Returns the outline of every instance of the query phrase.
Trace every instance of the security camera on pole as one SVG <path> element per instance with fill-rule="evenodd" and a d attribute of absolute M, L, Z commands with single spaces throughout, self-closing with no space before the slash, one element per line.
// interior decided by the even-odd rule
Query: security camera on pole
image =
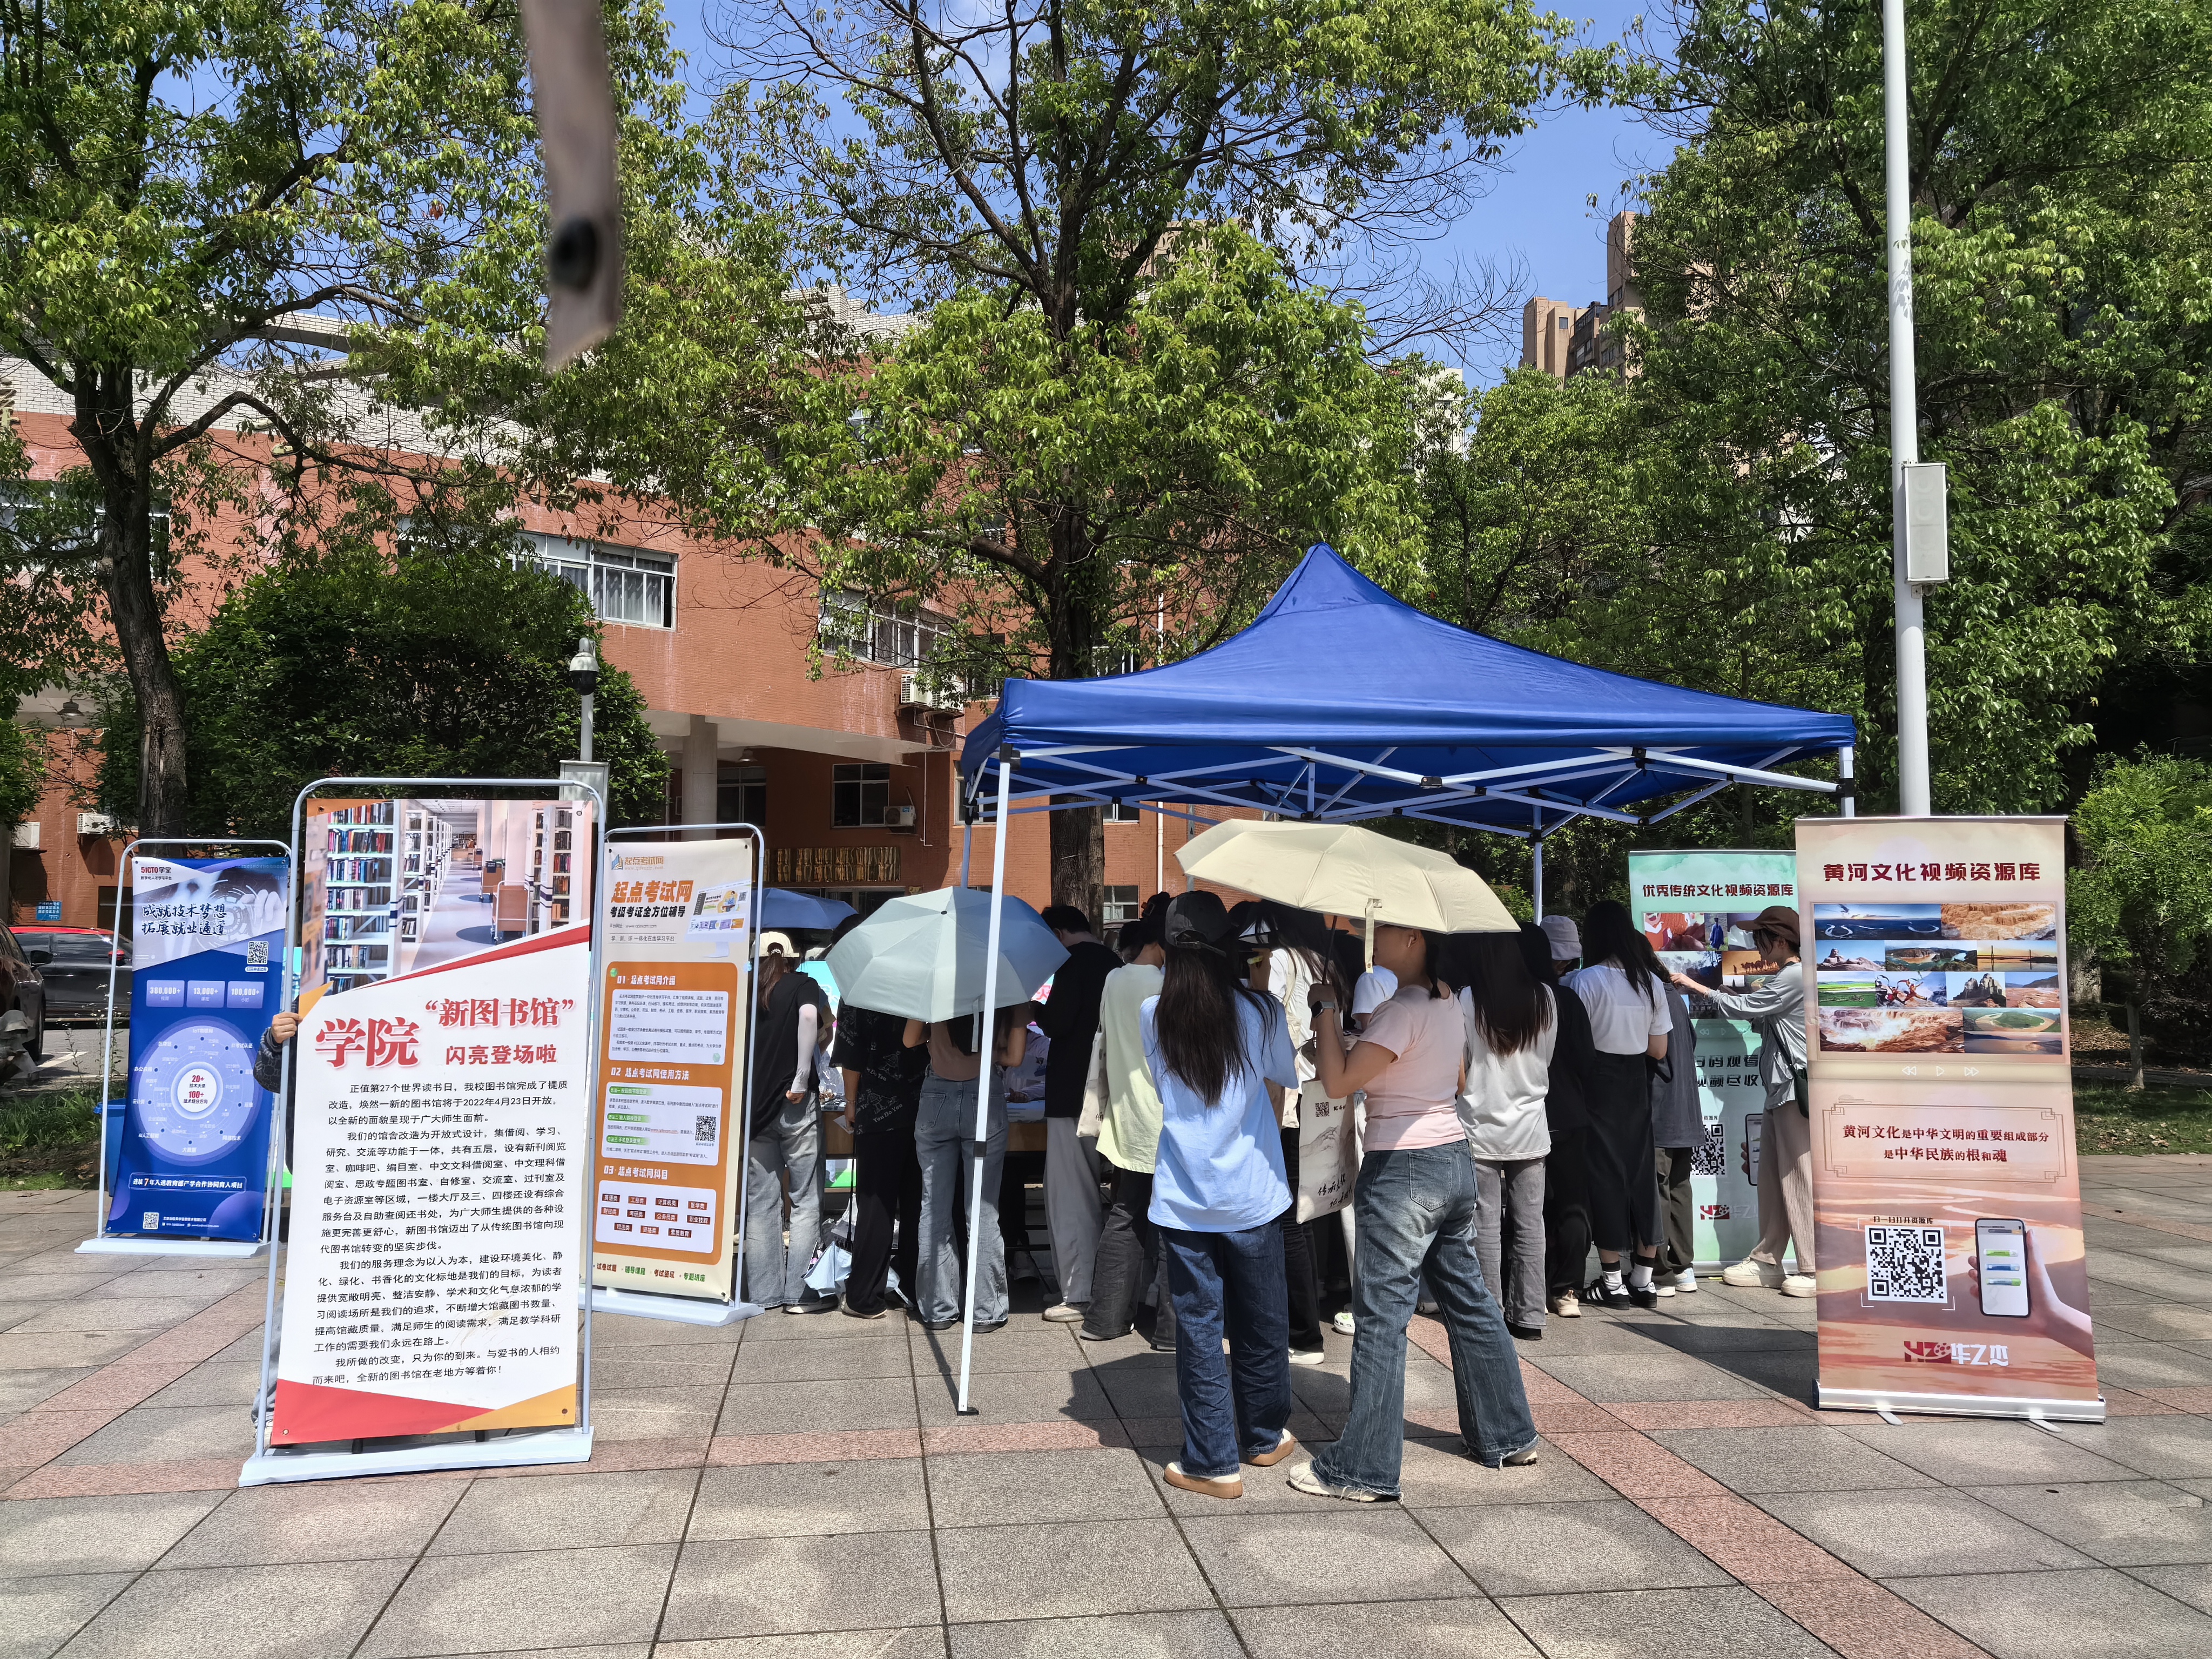
<path fill-rule="evenodd" d="M 1941 463 L 1921 465 L 1917 456 L 1911 242 L 1911 191 L 1907 131 L 1907 88 L 1904 0 L 1883 0 L 1885 139 L 1893 509 L 1893 574 L 1899 812 L 1909 817 L 1931 815 L 1923 586 L 1948 580 L 1945 469 Z"/>
<path fill-rule="evenodd" d="M 592 761 L 594 699 L 600 668 L 591 638 L 580 638 L 577 653 L 568 661 L 566 672 L 569 684 L 580 697 L 580 760 L 560 762 L 560 775 L 565 781 L 562 799 L 583 799 L 580 787 L 571 793 L 570 785 L 595 789 L 603 801 L 606 797 L 610 781 L 608 763 Z"/>

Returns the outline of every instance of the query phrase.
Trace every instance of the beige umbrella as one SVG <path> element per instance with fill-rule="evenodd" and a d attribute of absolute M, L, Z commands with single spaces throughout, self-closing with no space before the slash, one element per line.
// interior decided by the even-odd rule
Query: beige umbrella
<path fill-rule="evenodd" d="M 1440 933 L 1511 933 L 1519 926 L 1483 879 L 1443 853 L 1392 839 L 1352 824 L 1231 820 L 1215 825 L 1182 847 L 1176 856 L 1187 875 L 1302 908 L 1364 920 L 1367 961 L 1371 967 L 1373 926 L 1378 921 Z"/>

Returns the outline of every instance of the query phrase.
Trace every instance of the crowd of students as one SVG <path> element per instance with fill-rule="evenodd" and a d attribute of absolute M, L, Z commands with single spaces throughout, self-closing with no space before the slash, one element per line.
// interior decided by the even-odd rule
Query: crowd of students
<path fill-rule="evenodd" d="M 1373 1502 L 1398 1493 L 1407 1331 L 1417 1309 L 1439 1316 L 1449 1340 L 1461 1430 L 1471 1455 L 1488 1468 L 1533 1462 L 1538 1447 L 1514 1346 L 1591 1303 L 1626 1310 L 1697 1291 L 1689 1194 L 1691 1152 L 1702 1135 L 1686 991 L 1759 1030 L 1766 1108 L 1758 1170 L 1762 1238 L 1726 1282 L 1813 1294 L 1808 1125 L 1803 1115 L 1804 995 L 1796 912 L 1771 907 L 1748 928 L 1771 974 L 1748 992 L 1717 992 L 1664 969 L 1624 906 L 1610 901 L 1505 935 L 1442 935 L 1380 923 L 1367 969 L 1357 939 L 1303 913 L 1196 892 L 1155 899 L 1109 949 L 1071 906 L 1042 913 L 1069 951 L 1044 1003 L 933 1025 L 844 1004 L 829 1060 L 839 1071 L 855 1156 L 850 1271 L 840 1298 L 804 1285 L 818 1234 L 819 1128 L 808 1136 L 808 1068 L 830 1011 L 786 939 L 763 938 L 757 1082 L 747 1137 L 756 1195 L 790 1182 L 790 1225 L 759 1202 L 745 1242 L 748 1294 L 762 1305 L 876 1320 L 901 1302 L 933 1330 L 961 1322 L 964 1230 L 976 1216 L 975 1330 L 997 1331 L 1008 1319 L 1007 1261 L 997 1206 L 1007 1135 L 1006 1074 L 1024 1062 L 1031 1022 L 1045 1041 L 1043 1194 L 1059 1295 L 1042 1316 L 1103 1343 L 1139 1329 L 1151 1302 L 1150 1345 L 1175 1352 L 1186 1441 L 1169 1483 L 1222 1498 L 1241 1495 L 1243 1464 L 1268 1468 L 1292 1457 L 1291 1366 L 1322 1358 L 1322 1218 L 1298 1221 L 1300 1114 L 1343 1110 L 1356 1127 L 1358 1176 L 1339 1218 L 1350 1304 L 1333 1322 L 1352 1336 L 1350 1411 L 1340 1437 L 1288 1472 L 1293 1487 L 1320 1497 Z M 977 1081 L 990 1070 L 980 1194 L 974 1137 Z"/>

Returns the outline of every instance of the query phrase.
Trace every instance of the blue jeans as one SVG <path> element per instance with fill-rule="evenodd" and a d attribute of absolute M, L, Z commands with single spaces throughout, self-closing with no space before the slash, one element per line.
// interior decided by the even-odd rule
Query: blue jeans
<path fill-rule="evenodd" d="M 975 1174 L 976 1083 L 948 1081 L 931 1073 L 923 1081 L 915 1136 L 916 1155 L 923 1176 L 920 1216 L 919 1311 L 925 1322 L 957 1322 L 962 1316 L 960 1253 L 955 1241 L 956 1218 L 965 1217 Z M 1004 1244 L 998 1221 L 997 1202 L 1007 1136 L 1003 1077 L 994 1078 L 984 1144 L 975 1317 L 979 1325 L 1002 1322 L 1009 1312 Z"/>
<path fill-rule="evenodd" d="M 1227 1479 L 1239 1474 L 1241 1455 L 1267 1454 L 1278 1447 L 1292 1407 L 1288 1348 L 1288 1312 L 1280 1218 L 1258 1227 L 1224 1234 L 1158 1228 L 1176 1319 L 1177 1382 L 1185 1442 L 1182 1463 L 1187 1474 Z M 1225 1334 L 1231 1352 L 1221 1351 Z"/>
<path fill-rule="evenodd" d="M 1477 1173 L 1467 1143 L 1457 1139 L 1448 1146 L 1404 1151 L 1368 1148 L 1354 1188 L 1358 1239 L 1352 1299 L 1356 1328 L 1351 1371 L 1351 1412 L 1340 1438 L 1314 1457 L 1314 1472 L 1328 1483 L 1395 1498 L 1402 1461 L 1404 1372 L 1407 1331 L 1425 1269 L 1448 1328 L 1462 1434 L 1471 1454 L 1492 1468 L 1535 1438 L 1515 1347 L 1482 1274 L 1477 1252 Z"/>
<path fill-rule="evenodd" d="M 779 1097 L 773 1115 L 764 1113 L 752 1127 L 748 1143 L 747 1212 L 744 1223 L 744 1278 L 749 1299 L 769 1310 L 808 1299 L 815 1294 L 804 1283 L 817 1248 L 819 1236 L 821 1143 L 817 1100 L 811 1095 L 796 1103 Z M 788 1174 L 790 1211 L 787 1246 L 781 1177 Z"/>

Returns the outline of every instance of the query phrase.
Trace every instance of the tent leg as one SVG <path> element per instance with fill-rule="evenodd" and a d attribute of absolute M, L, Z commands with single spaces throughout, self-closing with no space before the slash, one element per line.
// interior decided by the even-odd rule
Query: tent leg
<path fill-rule="evenodd" d="M 1847 782 L 1855 779 L 1855 748 L 1844 745 L 1837 750 L 1838 778 Z M 1856 805 L 1855 793 L 1848 793 L 1841 794 L 1840 811 L 1842 816 L 1848 817 L 1856 816 Z"/>
<path fill-rule="evenodd" d="M 968 886 L 972 848 L 973 824 L 963 824 L 963 841 L 961 866 L 960 886 L 964 889 Z"/>
<path fill-rule="evenodd" d="M 982 1009 L 979 1020 L 977 1050 L 980 1057 L 969 1208 L 968 1257 L 963 1296 L 962 1352 L 957 1415 L 977 1414 L 969 1399 L 976 1290 L 980 1255 L 981 1191 L 988 1131 L 988 1120 L 996 1052 L 996 998 L 1000 954 L 1012 756 L 1002 749 L 999 759 L 998 813 L 993 857 L 994 871 Z"/>
<path fill-rule="evenodd" d="M 1543 841 L 1540 834 L 1532 840 L 1533 859 L 1533 904 L 1534 919 L 1540 923 L 1544 917 L 1544 883 Z"/>

